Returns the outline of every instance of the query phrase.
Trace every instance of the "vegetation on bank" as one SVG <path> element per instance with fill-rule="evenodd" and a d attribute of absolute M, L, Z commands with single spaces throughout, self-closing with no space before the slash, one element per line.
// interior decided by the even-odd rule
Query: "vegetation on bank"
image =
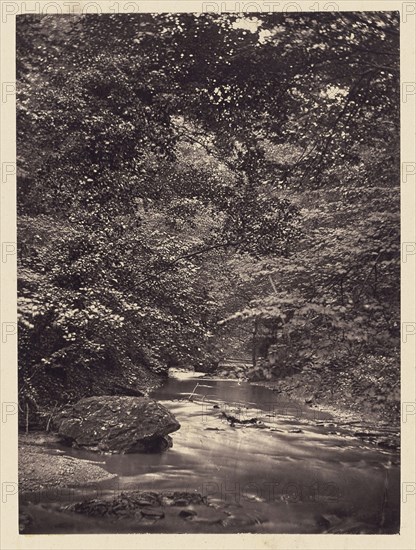
<path fill-rule="evenodd" d="M 17 25 L 17 95 L 19 359 L 19 406 L 28 423 L 46 422 L 51 410 L 82 396 L 145 391 L 173 366 L 210 370 L 225 356 L 240 352 L 252 359 L 255 379 L 273 379 L 319 369 L 320 386 L 333 379 L 356 382 L 365 396 L 375 394 L 399 402 L 399 14 L 376 13 L 336 13 L 228 15 L 159 14 L 155 15 L 18 16 Z"/>

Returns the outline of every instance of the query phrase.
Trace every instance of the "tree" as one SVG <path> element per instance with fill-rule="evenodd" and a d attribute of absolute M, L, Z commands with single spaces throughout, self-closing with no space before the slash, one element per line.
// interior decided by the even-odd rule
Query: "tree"
<path fill-rule="evenodd" d="M 220 319 L 249 317 L 281 320 L 301 354 L 311 355 L 310 344 L 329 336 L 327 348 L 336 353 L 367 332 L 362 349 L 389 351 L 396 346 L 397 208 L 398 160 L 398 15 L 386 12 L 381 14 L 282 14 L 246 16 L 252 31 L 248 31 L 239 15 L 166 14 L 20 17 L 17 30 L 18 88 L 18 163 L 20 344 L 21 395 L 43 406 L 66 388 L 71 400 L 77 393 L 76 377 L 85 376 L 84 392 L 96 391 L 99 378 L 124 377 L 126 384 L 141 383 L 172 366 L 213 364 L 220 353 L 229 330 Z M 381 328 L 394 339 L 379 338 L 372 348 L 367 344 Z M 273 277 L 278 293 L 270 293 L 269 275 Z"/>

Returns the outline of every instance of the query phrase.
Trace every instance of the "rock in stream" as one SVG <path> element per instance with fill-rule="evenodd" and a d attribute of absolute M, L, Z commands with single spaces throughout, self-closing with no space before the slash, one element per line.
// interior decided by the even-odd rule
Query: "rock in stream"
<path fill-rule="evenodd" d="M 171 439 L 168 434 L 180 429 L 180 424 L 167 408 L 155 401 L 146 397 L 114 396 L 98 396 L 81 399 L 71 407 L 67 409 L 54 418 L 54 425 L 60 435 L 67 443 L 93 451 L 116 453 L 147 452 L 159 452 L 165 450 L 171 446 Z"/>

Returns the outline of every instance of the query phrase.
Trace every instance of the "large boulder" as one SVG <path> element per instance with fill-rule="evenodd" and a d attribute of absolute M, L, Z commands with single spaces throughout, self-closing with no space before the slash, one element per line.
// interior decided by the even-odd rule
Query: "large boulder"
<path fill-rule="evenodd" d="M 54 423 L 60 437 L 74 446 L 86 448 L 94 451 L 116 453 L 147 452 L 156 452 L 164 450 L 171 446 L 171 438 L 167 435 L 179 429 L 180 425 L 173 415 L 164 406 L 153 400 L 146 397 L 116 396 L 97 396 L 82 399 L 53 419 Z"/>

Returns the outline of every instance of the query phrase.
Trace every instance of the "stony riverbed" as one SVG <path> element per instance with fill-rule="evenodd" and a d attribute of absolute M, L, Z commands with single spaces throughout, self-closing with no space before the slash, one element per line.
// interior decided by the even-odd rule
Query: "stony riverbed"
<path fill-rule="evenodd" d="M 181 424 L 181 429 L 172 435 L 173 447 L 164 453 L 147 454 L 101 455 L 63 446 L 52 437 L 40 434 L 23 437 L 21 441 L 21 488 L 22 528 L 24 532 L 212 532 L 224 533 L 243 532 L 266 533 L 393 533 L 399 529 L 399 473 L 398 432 L 391 426 L 371 426 L 351 417 L 340 417 L 285 399 L 271 390 L 239 381 L 187 378 L 182 380 L 172 379 L 154 392 L 154 397 L 170 410 Z"/>

